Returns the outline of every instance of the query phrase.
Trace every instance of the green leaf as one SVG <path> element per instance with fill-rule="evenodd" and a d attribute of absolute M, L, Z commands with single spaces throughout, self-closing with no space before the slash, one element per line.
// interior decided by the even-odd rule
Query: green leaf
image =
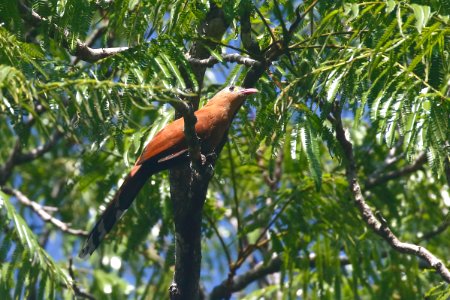
<path fill-rule="evenodd" d="M 426 25 L 430 18 L 432 14 L 429 6 L 425 6 L 416 4 L 412 4 L 411 7 L 413 8 L 415 19 L 416 17 L 416 27 L 419 33 L 421 33 L 423 29 Z"/>

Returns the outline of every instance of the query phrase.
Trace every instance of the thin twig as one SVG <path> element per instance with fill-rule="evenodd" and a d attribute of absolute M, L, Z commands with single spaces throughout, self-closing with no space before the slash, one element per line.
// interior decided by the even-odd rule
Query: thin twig
<path fill-rule="evenodd" d="M 316 4 L 317 4 L 318 0 L 314 0 L 306 9 L 303 13 L 304 14 L 300 14 L 299 10 L 301 6 L 299 5 L 296 10 L 297 17 L 296 18 L 289 29 L 289 35 L 291 36 L 300 24 L 300 23 L 309 11 L 313 9 Z M 312 22 L 313 22 L 313 20 L 309 20 Z"/>
<path fill-rule="evenodd" d="M 72 287 L 74 291 L 76 296 L 82 298 L 93 300 L 97 299 L 92 295 L 86 292 L 81 290 L 76 283 L 75 275 L 73 269 L 73 260 L 71 256 L 69 259 L 69 264 L 68 268 L 69 274 L 72 279 Z"/>
<path fill-rule="evenodd" d="M 205 215 L 208 222 L 213 229 L 215 233 L 218 238 L 226 256 L 229 267 L 232 263 L 231 255 L 226 244 L 217 227 L 214 222 L 208 214 L 203 214 Z"/>
<path fill-rule="evenodd" d="M 378 185 L 383 184 L 391 180 L 408 175 L 422 168 L 427 161 L 427 156 L 423 153 L 411 164 L 404 167 L 400 169 L 388 172 L 384 172 L 384 174 L 380 176 L 372 176 L 374 175 L 369 176 L 364 186 L 366 189 L 370 189 Z"/>
<path fill-rule="evenodd" d="M 20 203 L 26 206 L 31 208 L 44 222 L 47 222 L 52 224 L 62 231 L 69 234 L 85 237 L 88 236 L 88 232 L 78 229 L 71 228 L 69 224 L 65 223 L 58 219 L 52 216 L 43 206 L 38 203 L 31 200 L 26 196 L 19 191 L 18 190 L 5 187 L 3 187 L 2 191 L 11 196 L 15 196 Z"/>
<path fill-rule="evenodd" d="M 230 143 L 228 143 L 227 146 L 228 153 L 230 164 L 231 173 L 231 177 L 233 192 L 234 207 L 237 223 L 238 240 L 239 244 L 239 252 L 241 252 L 243 248 L 243 241 L 241 237 L 240 238 L 240 234 L 242 231 L 242 225 L 239 210 L 239 201 L 237 193 L 237 189 L 236 176 L 235 167 L 232 154 Z"/>
<path fill-rule="evenodd" d="M 50 137 L 46 143 L 39 146 L 33 149 L 26 153 L 22 153 L 21 141 L 18 139 L 9 157 L 3 166 L 0 166 L 0 186 L 3 186 L 11 175 L 13 170 L 15 166 L 29 162 L 36 159 L 40 157 L 52 149 L 53 147 L 63 135 L 62 133 L 56 130 Z"/>
<path fill-rule="evenodd" d="M 272 29 L 271 28 L 262 14 L 259 9 L 255 6 L 255 10 L 264 24 L 272 38 L 273 42 L 277 41 L 277 39 L 272 31 Z"/>
<path fill-rule="evenodd" d="M 431 231 L 424 233 L 418 240 L 418 242 L 429 240 L 440 234 L 446 230 L 450 225 L 450 219 L 448 216 L 447 219 L 443 222 L 438 227 Z"/>

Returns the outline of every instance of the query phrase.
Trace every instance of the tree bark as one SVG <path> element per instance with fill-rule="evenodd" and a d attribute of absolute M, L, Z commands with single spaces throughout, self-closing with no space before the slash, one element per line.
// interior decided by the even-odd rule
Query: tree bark
<path fill-rule="evenodd" d="M 199 286 L 201 262 L 201 235 L 202 211 L 209 182 L 212 176 L 212 169 L 216 160 L 212 160 L 197 172 L 192 170 L 189 163 L 170 170 L 171 199 L 173 208 L 173 215 L 175 226 L 175 270 L 172 284 L 169 289 L 170 299 L 200 299 Z M 223 11 L 211 1 L 211 8 L 204 21 L 197 31 L 201 37 L 211 40 L 220 40 L 228 27 L 228 23 L 225 19 Z M 207 59 L 210 55 L 207 47 L 214 48 L 213 43 L 201 42 L 195 42 L 189 52 L 190 57 L 198 59 Z M 191 64 L 193 69 L 200 91 L 207 66 Z M 199 97 L 190 98 L 194 109 L 198 109 Z M 188 88 L 193 88 L 192 84 L 187 83 Z"/>

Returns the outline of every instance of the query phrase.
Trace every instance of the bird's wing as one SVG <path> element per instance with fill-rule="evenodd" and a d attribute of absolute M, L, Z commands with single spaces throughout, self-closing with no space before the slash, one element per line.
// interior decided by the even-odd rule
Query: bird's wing
<path fill-rule="evenodd" d="M 149 160 L 155 159 L 159 162 L 170 160 L 183 154 L 187 151 L 187 147 L 184 132 L 184 119 L 182 118 L 176 120 L 168 125 L 155 135 L 155 137 L 147 144 L 138 160 L 137 159 L 136 165 L 140 165 Z M 202 111 L 197 111 L 195 114 L 198 120 L 195 126 L 196 132 L 198 136 L 201 140 L 207 139 L 211 132 L 210 122 L 208 122 L 209 114 Z"/>
<path fill-rule="evenodd" d="M 138 159 L 135 165 L 140 165 L 147 161 L 155 158 L 159 159 L 177 152 L 181 151 L 186 148 L 184 140 L 184 132 L 183 134 L 184 120 L 182 119 L 178 119 L 173 122 L 169 124 L 155 135 L 155 136 L 145 147 L 142 153 Z"/>

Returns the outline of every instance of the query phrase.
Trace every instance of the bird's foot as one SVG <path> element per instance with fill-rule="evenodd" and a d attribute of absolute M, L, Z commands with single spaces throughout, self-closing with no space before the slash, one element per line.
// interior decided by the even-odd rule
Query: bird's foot
<path fill-rule="evenodd" d="M 204 166 L 207 162 L 207 156 L 206 156 L 202 154 L 200 154 L 200 161 L 202 166 Z"/>

